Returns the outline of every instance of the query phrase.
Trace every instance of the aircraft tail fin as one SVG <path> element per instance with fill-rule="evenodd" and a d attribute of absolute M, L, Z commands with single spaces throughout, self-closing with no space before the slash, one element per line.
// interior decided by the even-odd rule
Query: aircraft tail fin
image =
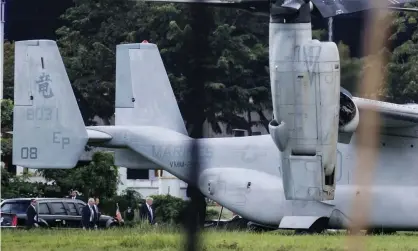
<path fill-rule="evenodd" d="M 60 54 L 59 50 L 55 41 L 47 40 L 28 40 L 15 42 L 15 83 L 14 90 L 13 147 L 13 164 L 29 168 L 71 168 L 76 165 L 88 140 L 88 135 Z"/>
<path fill-rule="evenodd" d="M 156 126 L 168 129 L 187 135 L 187 131 L 182 117 L 172 88 L 160 54 L 157 45 L 150 43 L 137 43 L 133 44 L 121 44 L 117 46 L 116 59 L 116 76 L 115 125 L 121 125 Z"/>

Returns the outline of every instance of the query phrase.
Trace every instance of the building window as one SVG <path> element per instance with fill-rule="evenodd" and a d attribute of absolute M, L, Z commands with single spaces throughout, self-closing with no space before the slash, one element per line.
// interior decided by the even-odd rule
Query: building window
<path fill-rule="evenodd" d="M 137 169 L 132 169 L 128 168 L 127 167 L 126 172 L 127 179 L 149 179 L 149 170 Z"/>

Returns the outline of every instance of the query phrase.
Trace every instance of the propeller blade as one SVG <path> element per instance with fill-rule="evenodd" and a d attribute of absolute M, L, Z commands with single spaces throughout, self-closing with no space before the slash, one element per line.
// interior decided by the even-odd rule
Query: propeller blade
<path fill-rule="evenodd" d="M 388 9 L 396 11 L 400 11 L 411 12 L 418 12 L 418 8 L 411 8 L 395 7 L 388 7 Z"/>
<path fill-rule="evenodd" d="M 305 0 L 289 0 L 291 1 L 286 1 L 280 6 L 282 7 L 291 9 L 295 10 L 299 10 L 304 3 L 305 5 Z"/>
<path fill-rule="evenodd" d="M 268 0 L 141 0 L 147 2 L 153 2 L 176 3 L 199 4 L 210 5 L 215 7 L 219 7 L 234 8 L 241 9 L 256 15 L 269 16 L 269 8 L 270 8 Z M 303 0 L 295 0 L 298 1 L 305 1 Z M 286 8 L 289 10 L 291 8 Z"/>
<path fill-rule="evenodd" d="M 213 5 L 214 4 L 231 5 L 235 5 L 251 3 L 255 4 L 258 3 L 268 3 L 268 1 L 266 0 L 143 0 L 146 2 L 158 2 L 177 3 L 188 3 L 205 4 L 209 4 Z"/>
<path fill-rule="evenodd" d="M 385 3 L 385 0 L 341 0 L 337 1 L 327 0 L 311 0 L 315 6 L 319 11 L 324 18 L 326 18 L 344 14 L 346 14 L 368 10 L 376 8 L 387 8 L 387 4 L 392 5 L 397 5 L 401 4 L 417 2 L 417 0 L 386 0 L 389 1 Z"/>

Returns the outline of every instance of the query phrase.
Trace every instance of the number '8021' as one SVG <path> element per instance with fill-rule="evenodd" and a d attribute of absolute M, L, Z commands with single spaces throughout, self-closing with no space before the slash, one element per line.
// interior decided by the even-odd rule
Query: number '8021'
<path fill-rule="evenodd" d="M 21 159 L 37 159 L 37 157 L 38 151 L 36 147 L 22 147 L 21 150 Z"/>

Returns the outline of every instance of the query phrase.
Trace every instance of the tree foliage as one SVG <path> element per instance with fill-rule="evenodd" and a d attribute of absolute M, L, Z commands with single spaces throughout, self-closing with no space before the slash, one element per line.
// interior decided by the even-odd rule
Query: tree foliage
<path fill-rule="evenodd" d="M 180 198 L 174 197 L 170 195 L 153 195 L 153 205 L 155 212 L 155 217 L 156 221 L 161 223 L 176 224 L 180 224 L 185 219 L 182 217 L 188 217 L 185 214 L 185 210 L 187 206 L 192 201 L 186 201 Z M 206 219 L 212 219 L 219 214 L 216 210 L 206 210 Z"/>
<path fill-rule="evenodd" d="M 390 61 L 386 68 L 388 75 L 386 98 L 390 101 L 400 103 L 418 103 L 418 27 L 417 25 L 418 13 L 410 12 L 399 12 L 394 14 L 395 17 L 393 22 L 394 32 L 390 38 L 392 42 L 397 42 L 396 47 L 391 54 Z M 405 4 L 408 7 L 418 7 L 418 3 Z"/>
<path fill-rule="evenodd" d="M 346 45 L 339 41 L 338 46 L 340 58 L 341 72 L 340 82 L 341 86 L 348 90 L 354 95 L 356 94 L 356 88 L 358 83 L 361 79 L 363 70 L 363 59 L 355 58 L 350 56 L 350 48 Z"/>
<path fill-rule="evenodd" d="M 121 213 L 125 212 L 128 208 L 128 207 L 132 209 L 132 210 L 136 210 L 139 209 L 139 206 L 142 201 L 143 203 L 142 195 L 138 192 L 136 190 L 130 189 L 126 189 L 120 194 L 104 200 L 101 200 L 101 205 L 100 207 L 103 212 L 107 212 L 112 215 L 116 212 L 117 206 L 119 206 L 119 209 Z"/>
<path fill-rule="evenodd" d="M 83 193 L 83 197 L 99 197 L 104 199 L 113 197 L 116 193 L 119 180 L 118 170 L 114 163 L 113 155 L 106 152 L 95 152 L 92 157 L 92 161 L 87 165 L 81 165 L 71 169 L 39 169 L 40 172 L 45 179 L 58 186 L 60 189 L 61 196 L 69 195 L 68 194 L 70 190 L 75 189 Z"/>
<path fill-rule="evenodd" d="M 207 119 L 217 133 L 221 131 L 219 123 L 225 123 L 231 127 L 248 127 L 247 122 L 242 118 L 241 113 L 248 110 L 262 110 L 270 105 L 268 74 L 267 23 L 260 26 L 259 18 L 237 10 L 223 10 L 219 8 L 209 8 L 214 17 L 212 24 L 205 24 L 206 33 L 202 35 L 207 37 L 210 42 L 204 51 L 201 68 L 205 68 L 204 83 L 197 83 L 192 77 L 197 65 L 188 53 L 193 41 L 192 15 L 186 6 L 179 4 L 150 4 L 142 2 L 101 0 L 97 1 L 78 0 L 73 8 L 68 9 L 62 17 L 68 24 L 57 31 L 68 71 L 79 101 L 82 112 L 87 124 L 91 124 L 95 115 L 109 121 L 114 111 L 115 51 L 117 44 L 137 42 L 145 40 L 155 43 L 159 46 L 183 116 L 189 130 L 192 124 L 201 124 Z M 204 99 L 193 91 L 204 84 L 205 100 L 203 106 L 199 109 L 191 104 Z M 253 105 L 248 102 L 250 95 L 255 101 Z M 201 114 L 205 116 L 197 122 Z M 203 26 L 194 28 L 202 30 Z"/>
<path fill-rule="evenodd" d="M 56 197 L 58 188 L 56 186 L 47 184 L 40 182 L 33 182 L 29 181 L 29 176 L 26 174 L 18 176 L 14 175 L 5 169 L 1 169 L 1 195 L 2 199 L 21 197 Z"/>
<path fill-rule="evenodd" d="M 9 132 L 13 130 L 13 103 L 11 100 L 7 99 L 3 99 L 2 101 L 1 99 L 1 135 L 1 161 L 4 162 L 6 167 L 10 165 L 11 165 L 12 159 L 12 136 L 6 133 Z"/>
<path fill-rule="evenodd" d="M 155 210 L 155 216 L 157 221 L 161 222 L 173 224 L 178 224 L 183 222 L 184 211 L 186 207 L 187 203 L 180 198 L 175 197 L 168 195 L 152 195 L 153 201 L 153 206 Z"/>
<path fill-rule="evenodd" d="M 1 100 L 1 131 L 3 132 L 12 131 L 13 129 L 13 101 L 9 99 L 5 99 Z"/>
<path fill-rule="evenodd" d="M 13 99 L 13 95 L 14 75 L 14 43 L 10 43 L 9 41 L 5 41 L 3 49 L 4 49 L 4 64 L 3 68 L 4 72 L 3 79 L 3 98 L 8 99 Z"/>

